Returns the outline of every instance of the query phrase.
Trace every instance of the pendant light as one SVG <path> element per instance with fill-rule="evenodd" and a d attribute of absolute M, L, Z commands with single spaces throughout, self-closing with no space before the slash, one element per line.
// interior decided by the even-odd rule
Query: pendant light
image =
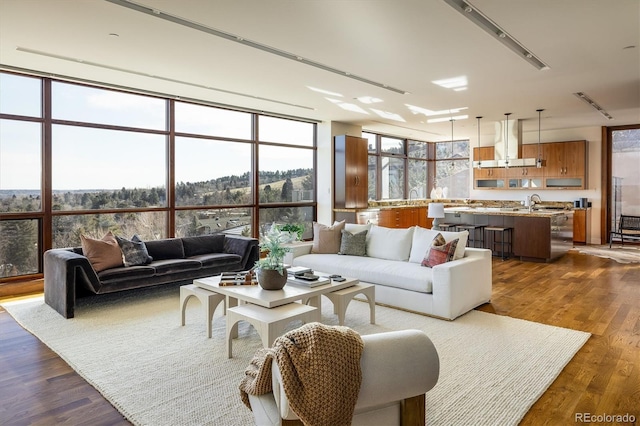
<path fill-rule="evenodd" d="M 484 117 L 480 116 L 477 116 L 476 118 L 478 121 L 478 137 L 477 141 L 478 145 L 478 151 L 479 159 L 477 163 L 477 168 L 480 169 L 481 169 L 482 165 L 481 167 L 480 150 L 480 119 Z"/>
<path fill-rule="evenodd" d="M 505 138 L 505 168 L 509 168 L 509 161 L 508 142 L 508 138 L 509 130 L 508 126 L 509 120 L 509 115 L 511 115 L 511 113 L 505 113 L 504 115 L 506 116 L 505 133 L 506 137 Z"/>
<path fill-rule="evenodd" d="M 536 166 L 537 168 L 541 168 L 542 167 L 542 163 L 541 144 L 541 112 L 545 110 L 543 109 L 537 109 L 538 114 L 539 118 L 538 129 L 538 154 L 536 162 Z"/>
<path fill-rule="evenodd" d="M 453 159 L 453 154 L 454 136 L 454 128 L 453 130 L 454 122 L 455 120 L 452 118 L 450 119 L 451 123 L 451 147 L 452 153 L 451 151 L 451 156 Z M 451 169 L 455 168 L 454 164 L 453 160 L 452 159 L 451 165 Z"/>

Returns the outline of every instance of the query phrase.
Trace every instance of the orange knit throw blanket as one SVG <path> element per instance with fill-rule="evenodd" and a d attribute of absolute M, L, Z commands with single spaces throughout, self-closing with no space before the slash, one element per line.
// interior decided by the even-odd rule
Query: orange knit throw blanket
<path fill-rule="evenodd" d="M 275 359 L 282 375 L 283 387 L 291 408 L 306 426 L 327 426 L 350 425 L 362 380 L 360 361 L 364 345 L 360 336 L 354 331 L 346 327 L 338 326 L 328 326 L 315 322 L 291 331 L 275 340 L 273 348 L 259 350 L 245 371 L 245 376 L 240 385 L 241 399 L 251 409 L 247 394 L 261 395 L 272 391 L 271 372 L 271 362 Z"/>

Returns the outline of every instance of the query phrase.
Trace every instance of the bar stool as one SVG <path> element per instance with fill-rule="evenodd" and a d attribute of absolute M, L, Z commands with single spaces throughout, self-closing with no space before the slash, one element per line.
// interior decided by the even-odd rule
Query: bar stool
<path fill-rule="evenodd" d="M 469 234 L 467 241 L 467 247 L 473 247 L 484 248 L 484 231 L 487 225 L 465 224 L 456 225 L 456 230 L 459 231 L 468 230 Z M 477 242 L 480 246 L 475 246 Z"/>
<path fill-rule="evenodd" d="M 512 250 L 512 236 L 513 228 L 511 227 L 490 226 L 485 228 L 485 232 L 486 236 L 485 240 L 488 244 L 484 247 L 491 249 L 494 256 L 499 255 L 504 260 L 509 258 Z M 500 245 L 501 249 L 500 253 L 497 255 L 495 249 L 496 245 Z M 496 242 L 496 235 L 499 235 L 500 240 Z M 505 252 L 505 248 L 509 250 Z"/>
<path fill-rule="evenodd" d="M 445 231 L 455 231 L 457 224 L 445 223 L 439 223 L 438 227 L 439 225 L 440 230 Z"/>

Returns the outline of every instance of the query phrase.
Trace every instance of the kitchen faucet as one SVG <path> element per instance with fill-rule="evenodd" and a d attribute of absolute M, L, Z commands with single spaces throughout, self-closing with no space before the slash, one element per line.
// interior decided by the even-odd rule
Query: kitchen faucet
<path fill-rule="evenodd" d="M 541 199 L 539 195 L 537 194 L 532 194 L 529 198 L 529 212 L 531 212 L 535 203 L 541 203 Z M 535 196 L 535 200 L 534 198 Z"/>
<path fill-rule="evenodd" d="M 413 200 L 412 199 L 412 195 L 415 191 L 415 194 L 416 198 L 417 198 L 419 194 L 417 189 L 416 188 L 412 188 L 410 191 L 409 196 L 409 201 Z"/>

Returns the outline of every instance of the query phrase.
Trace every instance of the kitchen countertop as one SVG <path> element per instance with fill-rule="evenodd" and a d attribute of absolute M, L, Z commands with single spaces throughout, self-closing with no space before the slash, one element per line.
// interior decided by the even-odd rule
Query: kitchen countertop
<path fill-rule="evenodd" d="M 511 208 L 489 207 L 448 207 L 444 209 L 444 213 L 459 213 L 481 215 L 513 216 L 534 217 L 551 217 L 569 213 L 569 212 L 573 213 L 573 210 L 559 210 L 555 209 L 545 210 L 544 209 L 531 211 L 527 208 Z"/>
<path fill-rule="evenodd" d="M 426 208 L 430 202 L 444 203 L 445 207 L 445 213 L 457 213 L 505 216 L 528 216 L 547 217 L 554 216 L 569 212 L 575 211 L 571 202 L 560 202 L 552 201 L 544 203 L 537 203 L 534 211 L 529 212 L 529 209 L 519 205 L 518 201 L 508 201 L 505 206 L 505 201 L 487 200 L 448 200 L 440 199 L 436 200 L 428 199 L 414 199 L 412 200 L 380 200 L 376 201 L 370 200 L 368 208 L 336 209 L 332 211 L 344 213 L 377 212 L 384 210 L 393 209 Z"/>

